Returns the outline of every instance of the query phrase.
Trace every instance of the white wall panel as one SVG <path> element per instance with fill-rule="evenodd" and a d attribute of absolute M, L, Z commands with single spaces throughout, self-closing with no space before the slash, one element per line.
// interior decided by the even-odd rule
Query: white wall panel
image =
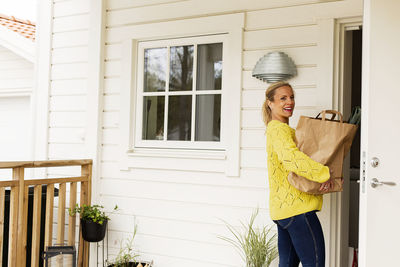
<path fill-rule="evenodd" d="M 87 82 L 86 77 L 82 79 L 61 80 L 57 80 L 51 81 L 51 93 L 53 96 L 58 95 L 81 95 L 86 93 L 87 88 Z"/>
<path fill-rule="evenodd" d="M 263 129 L 254 129 L 252 130 L 242 130 L 241 135 L 241 147 L 246 148 L 266 148 L 266 139 L 265 130 Z"/>
<path fill-rule="evenodd" d="M 113 10 L 130 8 L 148 6 L 166 3 L 174 2 L 178 2 L 189 1 L 187 0 L 134 0 L 136 1 L 128 0 L 107 0 L 106 2 L 106 6 L 107 10 Z"/>
<path fill-rule="evenodd" d="M 102 136 L 102 143 L 105 144 L 119 144 L 120 137 L 118 128 L 114 128 L 110 129 L 103 129 Z"/>
<path fill-rule="evenodd" d="M 54 33 L 63 32 L 69 32 L 79 30 L 84 30 L 88 29 L 89 23 L 89 15 L 87 14 L 79 14 L 77 15 L 73 15 L 65 17 L 55 18 L 54 21 L 53 29 Z"/>
<path fill-rule="evenodd" d="M 78 31 L 54 33 L 53 34 L 53 43 L 52 41 L 53 48 L 60 48 L 78 46 L 87 46 L 88 44 L 89 35 L 87 30 L 80 30 Z"/>
<path fill-rule="evenodd" d="M 34 67 L 33 63 L 21 57 L 10 50 L 0 46 L 0 98 L 1 96 L 1 92 L 7 92 L 7 94 L 12 94 L 22 90 L 27 94 L 29 94 L 32 92 L 34 84 Z M 27 107 L 29 107 L 29 100 L 28 102 Z"/>
<path fill-rule="evenodd" d="M 87 62 L 88 60 L 88 49 L 85 45 L 80 47 L 75 47 L 57 48 L 53 49 L 52 56 L 52 64 L 65 63 L 83 62 Z"/>
<path fill-rule="evenodd" d="M 312 5 L 299 5 L 276 9 L 267 9 L 248 12 L 246 18 L 246 27 L 250 29 L 280 27 L 294 25 L 315 23 L 317 19 L 337 17 L 351 17 L 357 14 L 362 14 L 362 2 L 355 0 L 347 0 L 343 1 L 339 0 L 337 1 L 319 1 L 320 2 Z"/>
<path fill-rule="evenodd" d="M 218 238 L 218 235 L 225 236 L 231 236 L 231 234 L 222 220 L 227 221 L 238 227 L 239 225 L 239 220 L 247 221 L 251 214 L 246 210 L 229 210 L 225 212 L 223 207 L 213 210 L 220 213 L 212 214 L 209 212 L 204 213 L 202 218 L 198 216 L 192 220 L 183 220 L 171 219 L 148 216 L 140 216 L 135 215 L 135 217 L 129 215 L 115 214 L 112 217 L 112 222 L 110 225 L 109 230 L 118 231 L 124 231 L 128 232 L 133 230 L 133 224 L 135 220 L 140 225 L 139 228 L 140 233 L 146 235 L 162 236 L 175 239 L 182 239 L 200 242 L 207 242 L 212 244 L 229 245 L 224 241 Z M 265 210 L 261 210 L 266 214 L 260 214 L 259 220 L 256 221 L 256 225 L 262 222 L 270 224 L 272 223 L 267 217 Z M 175 208 L 172 204 L 168 206 L 164 206 L 165 209 L 170 210 Z M 206 218 L 213 219 L 213 221 L 207 222 L 202 222 L 201 219 L 208 219 Z M 160 209 L 155 206 L 150 208 L 157 212 Z M 181 214 L 186 211 L 181 210 Z M 229 216 L 230 214 L 230 218 L 225 218 Z"/>
<path fill-rule="evenodd" d="M 51 111 L 49 115 L 49 158 L 83 158 L 85 154 L 85 142 L 87 99 L 88 58 L 89 22 L 90 0 L 68 0 L 66 1 L 55 1 L 53 8 L 53 32 L 51 58 L 51 75 L 49 107 Z"/>
<path fill-rule="evenodd" d="M 5 79 L 0 82 L 0 89 L 6 89 L 4 90 L 11 89 L 31 88 L 32 88 L 33 80 L 32 78 L 16 78 L 12 79 Z"/>
<path fill-rule="evenodd" d="M 65 80 L 74 79 L 86 78 L 88 74 L 88 67 L 86 62 L 84 63 L 60 64 L 56 64 L 52 66 L 52 74 L 51 76 L 52 80 L 67 79 Z"/>
<path fill-rule="evenodd" d="M 133 179 L 128 180 L 112 179 L 102 179 L 102 193 L 105 189 L 109 196 L 130 198 L 130 197 L 146 199 L 156 199 L 166 201 L 196 203 L 200 205 L 217 205 L 243 208 L 250 207 L 256 207 L 265 199 L 266 191 L 258 188 L 243 190 L 239 187 L 233 187 L 209 185 L 197 185 L 183 182 L 179 183 L 145 181 Z"/>
<path fill-rule="evenodd" d="M 262 121 L 262 116 L 261 109 L 244 109 L 246 110 L 242 110 L 242 128 L 258 128 L 260 129 L 265 128 L 263 120 Z"/>
<path fill-rule="evenodd" d="M 52 143 L 58 143 L 62 142 L 73 143 L 83 143 L 84 141 L 83 136 L 84 138 L 85 131 L 84 127 L 79 127 L 71 128 L 67 126 L 66 127 L 58 126 L 56 128 L 52 127 L 49 130 L 49 142 Z"/>
<path fill-rule="evenodd" d="M 86 107 L 86 96 L 52 96 L 50 99 L 50 110 L 55 111 L 85 111 Z"/>
<path fill-rule="evenodd" d="M 49 145 L 49 158 L 52 159 L 78 159 L 85 158 L 84 155 L 85 155 L 84 146 L 81 144 L 76 144 L 60 143 L 56 144 L 57 143 Z"/>
<path fill-rule="evenodd" d="M 103 112 L 103 127 L 105 128 L 109 128 L 109 127 L 113 128 L 118 127 L 119 123 L 119 112 L 115 111 L 110 112 L 110 111 L 108 112 Z"/>
<path fill-rule="evenodd" d="M 121 59 L 122 55 L 122 46 L 120 43 L 117 43 L 113 44 L 106 44 L 105 47 L 105 59 L 108 60 L 117 59 Z"/>
<path fill-rule="evenodd" d="M 15 60 L 20 60 L 21 58 L 21 57 L 7 49 L 2 46 L 0 46 L 0 62 L 4 61 Z"/>
<path fill-rule="evenodd" d="M 267 167 L 267 154 L 265 149 L 261 148 L 251 148 L 249 149 L 242 149 L 241 152 L 241 167 L 250 168 L 258 168 L 263 169 Z"/>
<path fill-rule="evenodd" d="M 30 97 L 28 96 L 2 97 L 0 93 L 0 161 L 15 161 L 30 160 L 31 158 L 30 152 L 31 150 L 30 107 Z M 5 177 L 7 173 L 10 173 L 10 170 L 0 170 L 0 179 Z"/>
<path fill-rule="evenodd" d="M 104 79 L 104 93 L 119 93 L 120 91 L 121 82 L 120 77 L 110 77 Z"/>
<path fill-rule="evenodd" d="M 120 107 L 120 95 L 118 94 L 113 94 L 111 95 L 104 95 L 104 105 L 103 109 L 106 111 L 119 111 Z"/>
<path fill-rule="evenodd" d="M 90 5 L 90 1 L 88 0 L 66 0 L 68 1 L 56 2 L 54 5 L 54 16 L 58 18 L 59 17 L 71 16 L 72 15 L 88 13 L 89 11 Z"/>
<path fill-rule="evenodd" d="M 188 1 L 174 1 L 170 3 L 155 5 L 144 6 L 140 8 L 129 8 L 129 6 L 123 7 L 107 12 L 107 21 L 110 26 L 119 26 L 133 24 L 137 24 L 149 21 L 172 20 L 187 17 L 212 15 L 224 13 L 234 13 L 240 11 L 245 11 L 261 9 L 285 7 L 306 4 L 318 3 L 318 0 L 271 0 L 267 1 L 261 0 L 252 0 L 248 1 L 234 0 L 221 0 L 217 1 L 209 0 L 202 0 L 201 2 L 194 0 Z"/>
<path fill-rule="evenodd" d="M 21 58 L 19 60 L 18 58 L 13 60 L 14 59 L 4 59 L 3 61 L 1 57 L 2 55 L 0 52 L 0 71 L 5 70 L 24 69 L 32 69 L 33 65 L 32 63 L 26 60 Z"/>
<path fill-rule="evenodd" d="M 107 77 L 112 76 L 117 76 L 121 75 L 121 62 L 118 60 L 114 60 L 112 61 L 107 61 L 105 64 L 105 74 L 103 74 Z"/>
<path fill-rule="evenodd" d="M 0 80 L 13 79 L 32 79 L 33 81 L 33 68 L 32 64 L 30 68 L 28 68 L 24 67 L 15 69 L 16 68 L 8 69 L 4 69 L 0 70 Z"/>
<path fill-rule="evenodd" d="M 244 49 L 247 50 L 265 49 L 277 47 L 287 47 L 298 46 L 313 45 L 317 43 L 317 25 L 309 25 L 305 26 L 300 26 L 284 28 L 262 30 L 248 31 L 245 32 L 244 43 Z"/>
<path fill-rule="evenodd" d="M 49 126 L 52 127 L 62 127 L 64 128 L 71 127 L 75 128 L 78 127 L 80 128 L 85 127 L 86 122 L 85 113 L 84 111 L 75 112 L 67 111 L 56 112 L 52 111 L 54 112 L 50 112 L 50 122 Z M 66 132 L 65 135 L 68 139 L 67 134 L 67 133 Z"/>
<path fill-rule="evenodd" d="M 183 183 L 190 183 L 196 185 L 221 186 L 226 187 L 234 187 L 252 190 L 256 188 L 264 190 L 266 189 L 266 169 L 242 169 L 240 179 L 233 179 L 220 173 L 186 171 L 182 170 L 178 172 L 175 170 L 168 170 L 154 169 L 150 171 L 143 169 L 132 169 L 129 171 L 120 171 L 118 163 L 112 162 L 104 162 L 101 167 L 101 176 L 108 179 L 118 179 L 127 180 L 131 179 L 158 182 Z"/>

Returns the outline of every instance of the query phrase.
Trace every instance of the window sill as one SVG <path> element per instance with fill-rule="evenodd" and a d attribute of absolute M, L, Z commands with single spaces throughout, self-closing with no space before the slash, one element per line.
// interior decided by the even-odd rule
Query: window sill
<path fill-rule="evenodd" d="M 168 149 L 146 148 L 135 148 L 127 151 L 128 157 L 149 157 L 170 158 L 174 158 L 197 159 L 202 159 L 221 160 L 225 160 L 227 156 L 225 150 L 200 150 L 178 149 Z"/>

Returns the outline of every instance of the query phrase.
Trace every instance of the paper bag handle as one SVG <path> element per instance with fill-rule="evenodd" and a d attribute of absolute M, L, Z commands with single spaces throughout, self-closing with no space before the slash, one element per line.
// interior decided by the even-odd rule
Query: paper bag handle
<path fill-rule="evenodd" d="M 332 114 L 331 121 L 332 119 L 333 121 L 337 114 L 339 117 L 340 122 L 343 123 L 343 116 L 339 111 L 331 110 L 324 110 L 322 111 L 318 114 L 316 118 L 318 118 L 320 114 L 323 121 L 327 120 L 326 119 L 326 113 Z"/>

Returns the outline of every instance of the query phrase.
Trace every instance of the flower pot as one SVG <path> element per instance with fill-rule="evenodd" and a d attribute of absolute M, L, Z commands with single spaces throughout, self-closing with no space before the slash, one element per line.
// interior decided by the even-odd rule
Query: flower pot
<path fill-rule="evenodd" d="M 107 220 L 104 221 L 103 224 L 99 224 L 95 222 L 81 219 L 80 222 L 81 222 L 82 230 L 82 236 L 85 241 L 92 242 L 98 242 L 104 239 L 106 231 L 107 225 Z"/>
<path fill-rule="evenodd" d="M 151 267 L 152 265 L 152 263 L 142 262 L 127 262 L 129 263 L 124 263 L 121 265 L 122 264 L 117 265 L 113 264 L 107 266 L 109 267 L 117 267 L 115 266 L 122 267 Z"/>

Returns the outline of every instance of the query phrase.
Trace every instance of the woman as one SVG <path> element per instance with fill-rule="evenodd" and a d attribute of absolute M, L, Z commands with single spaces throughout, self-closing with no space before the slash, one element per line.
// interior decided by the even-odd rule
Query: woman
<path fill-rule="evenodd" d="M 332 185 L 329 168 L 311 159 L 296 148 L 295 135 L 295 130 L 288 125 L 289 119 L 292 115 L 295 106 L 294 93 L 290 84 L 285 82 L 279 82 L 271 85 L 266 91 L 266 98 L 263 107 L 263 113 L 264 121 L 267 126 L 267 143 L 270 202 L 270 216 L 277 225 L 278 233 L 279 267 L 289 267 L 298 266 L 300 261 L 303 267 L 325 267 L 325 247 L 322 229 L 316 212 L 322 209 L 322 196 L 309 194 L 299 191 L 288 182 L 287 177 L 291 171 L 310 180 L 322 183 L 320 191 L 327 191 Z"/>

